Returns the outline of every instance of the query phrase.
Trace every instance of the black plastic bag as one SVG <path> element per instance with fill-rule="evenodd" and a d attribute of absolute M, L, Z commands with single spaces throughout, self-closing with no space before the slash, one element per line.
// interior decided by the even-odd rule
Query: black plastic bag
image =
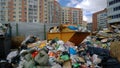
<path fill-rule="evenodd" d="M 93 54 L 98 54 L 96 55 L 108 57 L 110 56 L 110 54 L 109 50 L 101 48 L 94 47 L 88 46 L 87 45 L 88 49 L 87 52 L 90 53 L 91 57 Z"/>
<path fill-rule="evenodd" d="M 105 60 L 101 61 L 103 62 L 101 63 L 103 68 L 120 68 L 120 64 L 116 59 L 112 58 L 108 58 L 105 62 Z"/>
<path fill-rule="evenodd" d="M 11 64 L 7 62 L 0 62 L 0 68 L 13 68 L 12 64 Z"/>

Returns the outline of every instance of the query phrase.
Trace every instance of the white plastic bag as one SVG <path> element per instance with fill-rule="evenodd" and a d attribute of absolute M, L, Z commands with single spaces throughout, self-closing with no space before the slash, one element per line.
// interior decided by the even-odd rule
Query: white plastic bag
<path fill-rule="evenodd" d="M 7 59 L 10 64 L 12 59 L 13 58 L 18 55 L 18 51 L 13 51 L 9 53 L 6 59 Z"/>

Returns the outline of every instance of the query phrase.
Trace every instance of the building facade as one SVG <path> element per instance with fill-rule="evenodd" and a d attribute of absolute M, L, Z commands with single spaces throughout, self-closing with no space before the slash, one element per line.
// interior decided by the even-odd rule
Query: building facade
<path fill-rule="evenodd" d="M 0 22 L 4 21 L 8 21 L 8 0 L 0 0 Z"/>
<path fill-rule="evenodd" d="M 55 0 L 0 0 L 0 21 L 3 20 L 1 21 L 16 22 L 27 22 L 31 23 L 34 22 L 38 23 L 36 22 L 45 23 L 66 23 L 68 22 L 74 24 L 78 24 L 82 23 L 82 10 L 79 8 L 61 8 L 60 4 Z"/>
<path fill-rule="evenodd" d="M 59 3 L 55 0 L 54 1 L 54 16 L 53 23 L 61 23 L 61 7 Z"/>
<path fill-rule="evenodd" d="M 42 23 L 48 23 L 48 14 L 49 16 L 48 7 L 49 5 L 48 4 L 49 0 L 39 0 L 39 5 L 38 3 L 39 7 L 39 13 L 38 11 L 39 15 L 39 21 Z"/>
<path fill-rule="evenodd" d="M 83 27 L 87 27 L 87 23 L 89 23 L 87 21 L 83 21 L 82 24 Z"/>
<path fill-rule="evenodd" d="M 15 22 L 13 21 L 18 22 L 34 22 L 49 23 L 60 23 L 61 21 L 61 14 L 60 16 L 61 9 L 59 3 L 55 0 L 9 0 L 8 5 L 9 3 L 8 7 L 9 9 L 8 14 L 10 23 L 11 22 Z"/>
<path fill-rule="evenodd" d="M 61 23 L 61 7 L 59 3 L 55 0 L 49 0 L 48 5 L 48 19 L 49 23 Z"/>
<path fill-rule="evenodd" d="M 62 23 L 66 23 L 77 24 L 82 24 L 83 20 L 82 9 L 78 8 L 64 7 L 62 7 L 61 15 L 61 19 Z"/>
<path fill-rule="evenodd" d="M 100 30 L 103 28 L 107 28 L 107 9 L 103 9 L 105 10 L 102 10 L 98 12 L 94 13 L 92 18 L 93 20 L 93 31 Z"/>
<path fill-rule="evenodd" d="M 27 0 L 9 0 L 8 3 L 8 21 L 11 22 L 15 22 L 13 21 L 18 22 L 26 22 L 27 20 L 27 12 L 28 14 L 27 10 L 28 6 L 27 8 Z"/>
<path fill-rule="evenodd" d="M 26 8 L 22 9 L 23 14 L 24 13 L 24 11 L 26 11 L 27 12 L 27 22 L 39 22 L 39 20 L 38 20 L 38 14 L 37 14 L 38 13 L 38 2 L 39 0 L 26 0 L 26 2 L 25 3 L 24 2 L 22 6 L 24 7 L 24 4 L 26 5 L 27 8 L 26 10 L 24 10 Z M 22 1 L 25 1 L 25 0 Z M 27 10 L 27 11 L 26 11 Z"/>
<path fill-rule="evenodd" d="M 87 23 L 87 29 L 91 31 L 92 31 L 92 24 L 94 23 Z"/>
<path fill-rule="evenodd" d="M 37 15 L 38 7 L 37 9 L 38 5 L 37 2 L 38 4 L 38 0 L 9 0 L 8 5 L 9 10 L 8 11 L 8 21 L 13 22 L 38 22 L 38 13 Z"/>
<path fill-rule="evenodd" d="M 108 18 L 108 22 L 109 24 L 116 23 L 120 23 L 120 0 L 107 0 L 107 9 L 108 13 L 107 11 Z"/>
<path fill-rule="evenodd" d="M 100 29 L 107 28 L 107 10 L 105 10 L 107 9 L 103 10 L 103 12 L 99 13 L 97 17 L 97 18 L 98 24 L 97 22 L 98 26 L 97 29 Z"/>

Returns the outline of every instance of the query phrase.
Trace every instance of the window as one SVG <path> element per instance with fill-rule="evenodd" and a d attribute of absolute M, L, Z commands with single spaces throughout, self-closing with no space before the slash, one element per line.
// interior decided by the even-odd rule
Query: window
<path fill-rule="evenodd" d="M 16 4 L 13 5 L 16 6 Z"/>
<path fill-rule="evenodd" d="M 46 2 L 47 2 L 47 0 L 43 0 Z"/>
<path fill-rule="evenodd" d="M 118 16 L 120 19 L 120 14 Z"/>
<path fill-rule="evenodd" d="M 47 23 L 47 21 L 44 22 Z"/>
<path fill-rule="evenodd" d="M 16 16 L 12 16 L 15 18 L 16 18 Z"/>
<path fill-rule="evenodd" d="M 27 12 L 24 13 L 27 14 Z"/>
<path fill-rule="evenodd" d="M 113 11 L 117 11 L 120 10 L 120 6 L 113 8 Z"/>
<path fill-rule="evenodd" d="M 118 14 L 116 15 L 111 16 L 108 18 L 117 19 L 115 18 L 120 18 L 120 14 Z"/>
<path fill-rule="evenodd" d="M 18 12 L 21 13 L 21 11 Z"/>
<path fill-rule="evenodd" d="M 29 5 L 29 7 L 32 7 L 32 5 Z"/>
<path fill-rule="evenodd" d="M 34 11 L 37 11 L 37 9 L 34 9 Z"/>
<path fill-rule="evenodd" d="M 21 15 L 18 16 L 21 17 Z"/>
<path fill-rule="evenodd" d="M 21 9 L 21 7 L 18 8 Z"/>
<path fill-rule="evenodd" d="M 34 8 L 37 8 L 36 4 L 35 6 L 34 4 Z"/>
<path fill-rule="evenodd" d="M 110 5 L 112 5 L 116 3 L 120 2 L 120 0 L 112 0 L 114 1 L 110 1 L 109 4 Z"/>
<path fill-rule="evenodd" d="M 21 19 L 18 20 L 21 21 Z"/>
<path fill-rule="evenodd" d="M 37 22 L 37 20 L 34 20 L 34 22 Z"/>

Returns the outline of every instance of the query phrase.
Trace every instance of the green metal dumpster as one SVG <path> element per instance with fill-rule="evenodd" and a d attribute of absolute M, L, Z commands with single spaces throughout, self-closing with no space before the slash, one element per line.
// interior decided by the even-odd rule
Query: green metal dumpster
<path fill-rule="evenodd" d="M 2 25 L 0 31 L 0 59 L 6 59 L 6 57 L 10 51 L 11 45 L 11 31 L 10 24 L 4 24 L 6 25 Z M 2 29 L 2 26 L 6 26 L 7 28 L 5 31 Z"/>

